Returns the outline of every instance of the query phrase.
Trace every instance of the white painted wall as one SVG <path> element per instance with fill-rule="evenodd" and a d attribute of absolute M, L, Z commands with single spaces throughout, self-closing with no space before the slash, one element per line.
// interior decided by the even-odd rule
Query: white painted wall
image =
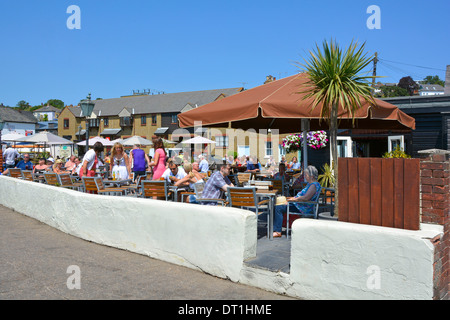
<path fill-rule="evenodd" d="M 296 293 L 307 299 L 433 299 L 433 274 L 434 248 L 430 240 L 443 231 L 438 225 L 437 228 L 430 227 L 420 231 L 413 231 L 391 228 L 322 220 L 304 219 L 298 219 L 293 224 L 291 268 L 291 280 L 294 284 Z"/>
<path fill-rule="evenodd" d="M 232 208 L 192 205 L 148 199 L 125 197 L 117 197 L 87 194 L 76 191 L 0 176 L 0 204 L 36 219 L 69 234 L 98 243 L 131 251 L 176 264 L 203 271 L 207 273 L 238 282 L 244 259 L 256 256 L 256 243 L 257 225 L 256 216 L 248 211 Z"/>

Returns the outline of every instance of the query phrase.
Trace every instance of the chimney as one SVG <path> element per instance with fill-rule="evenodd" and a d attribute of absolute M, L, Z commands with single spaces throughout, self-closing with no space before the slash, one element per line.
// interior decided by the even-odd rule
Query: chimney
<path fill-rule="evenodd" d="M 450 65 L 447 65 L 446 71 L 445 82 L 444 94 L 450 94 Z"/>

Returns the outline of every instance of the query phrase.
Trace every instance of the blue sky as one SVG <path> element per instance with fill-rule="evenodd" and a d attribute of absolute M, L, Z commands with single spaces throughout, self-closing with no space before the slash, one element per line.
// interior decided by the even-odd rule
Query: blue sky
<path fill-rule="evenodd" d="M 450 20 L 448 16 L 450 0 L 429 1 L 403 0 L 364 0 L 318 1 L 300 0 L 292 1 L 240 0 L 209 1 L 93 0 L 41 0 L 7 1 L 2 0 L 0 7 L 0 104 L 15 106 L 21 99 L 35 106 L 50 99 L 61 99 L 67 104 L 76 104 L 90 92 L 93 98 L 112 98 L 131 94 L 133 90 L 150 89 L 167 93 L 237 87 L 251 88 L 262 84 L 268 74 L 281 78 L 297 73 L 296 61 L 302 61 L 316 44 L 332 37 L 345 47 L 353 40 L 366 43 L 366 51 L 370 55 L 377 51 L 381 60 L 378 66 L 378 75 L 386 76 L 381 82 L 397 82 L 401 77 L 409 75 L 419 80 L 428 75 L 438 75 L 444 80 L 446 65 L 450 65 Z M 365 12 L 370 5 L 377 5 L 381 10 L 381 29 L 370 30 L 365 23 L 371 15 Z M 71 5 L 77 5 L 81 11 L 81 30 L 69 30 L 66 23 L 71 15 L 65 11 Z"/>

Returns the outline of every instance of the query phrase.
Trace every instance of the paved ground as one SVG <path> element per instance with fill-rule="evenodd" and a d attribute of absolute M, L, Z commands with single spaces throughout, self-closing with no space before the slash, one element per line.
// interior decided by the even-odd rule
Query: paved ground
<path fill-rule="evenodd" d="M 275 300 L 291 298 L 218 278 L 187 268 L 167 263 L 137 254 L 88 242 L 66 234 L 35 220 L 0 206 L 0 299 L 36 299 L 40 300 L 83 299 L 118 299 L 211 300 Z M 67 270 L 71 266 L 78 266 L 80 273 L 79 283 L 76 280 L 77 270 Z M 69 289 L 67 284 L 72 285 L 80 284 L 80 289 Z"/>

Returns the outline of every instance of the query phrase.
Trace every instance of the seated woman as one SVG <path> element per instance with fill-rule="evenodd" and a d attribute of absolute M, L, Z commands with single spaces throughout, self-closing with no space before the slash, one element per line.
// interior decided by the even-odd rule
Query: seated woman
<path fill-rule="evenodd" d="M 53 172 L 57 174 L 66 173 L 70 173 L 70 171 L 68 171 L 63 168 L 63 164 L 64 164 L 62 160 L 58 159 L 53 166 Z"/>
<path fill-rule="evenodd" d="M 298 193 L 295 197 L 291 197 L 287 198 L 288 203 L 290 212 L 300 213 L 304 217 L 309 217 L 314 215 L 313 208 L 314 210 L 314 205 L 301 203 L 303 201 L 315 201 L 319 197 L 321 190 L 321 186 L 317 181 L 318 177 L 318 173 L 317 169 L 313 166 L 308 166 L 305 171 L 305 179 L 307 182 L 307 184 L 303 190 Z M 279 205 L 275 207 L 274 224 L 274 230 L 273 237 L 281 237 L 282 226 L 283 222 L 283 216 L 287 211 L 287 205 Z"/>
<path fill-rule="evenodd" d="M 38 164 L 34 167 L 33 172 L 33 174 L 42 172 L 47 171 L 49 170 L 49 166 L 46 163 L 46 159 L 44 158 L 39 158 L 39 160 Z"/>
<path fill-rule="evenodd" d="M 289 166 L 288 166 L 290 170 L 299 170 L 301 169 L 301 165 L 298 161 L 297 157 L 294 156 L 292 159 L 292 160 L 289 164 Z"/>
<path fill-rule="evenodd" d="M 188 163 L 183 167 L 187 175 L 183 178 L 175 182 L 175 186 L 180 186 L 189 185 L 190 188 L 194 190 L 194 184 L 196 183 L 200 183 L 204 182 L 202 174 L 196 170 L 194 169 L 199 167 L 192 164 Z M 186 202 L 193 203 L 197 203 L 195 195 L 189 195 L 191 196 L 187 197 Z"/>

